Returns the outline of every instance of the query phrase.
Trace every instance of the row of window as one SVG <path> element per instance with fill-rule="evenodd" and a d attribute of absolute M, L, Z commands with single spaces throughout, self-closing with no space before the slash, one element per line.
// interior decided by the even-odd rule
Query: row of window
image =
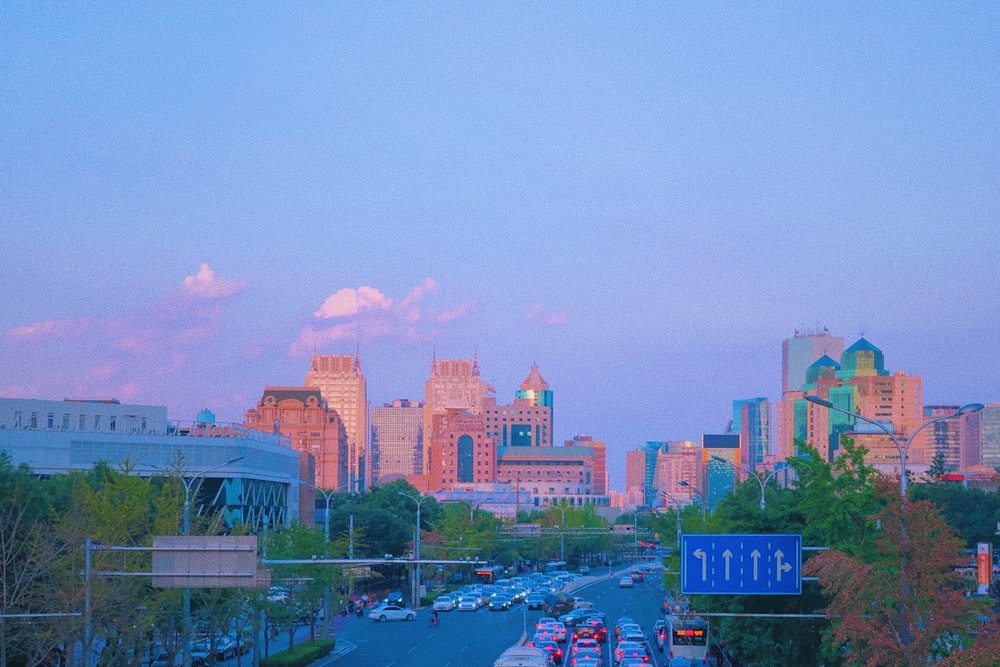
<path fill-rule="evenodd" d="M 43 423 L 39 418 L 39 413 L 33 411 L 26 417 L 19 411 L 14 411 L 13 428 L 38 428 L 70 430 L 73 420 L 71 414 L 65 413 L 59 417 L 54 413 L 47 413 Z M 88 414 L 79 414 L 75 421 L 77 430 L 83 431 L 87 430 Z M 102 431 L 105 423 L 102 415 L 93 415 L 92 430 Z M 118 430 L 118 416 L 112 415 L 107 418 L 107 430 L 113 432 Z M 138 428 L 142 431 L 147 430 L 147 420 L 145 416 L 138 419 Z M 121 418 L 134 428 L 136 417 L 127 415 Z"/>

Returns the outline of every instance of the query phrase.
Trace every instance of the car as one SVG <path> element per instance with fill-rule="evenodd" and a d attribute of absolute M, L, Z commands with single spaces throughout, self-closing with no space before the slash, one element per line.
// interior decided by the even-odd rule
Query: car
<path fill-rule="evenodd" d="M 414 621 L 416 617 L 416 612 L 409 608 L 398 605 L 386 604 L 383 603 L 371 609 L 368 615 L 371 620 L 378 622 L 384 622 L 392 620 Z"/>
<path fill-rule="evenodd" d="M 536 592 L 531 592 L 525 598 L 525 603 L 529 609 L 541 609 L 545 604 L 544 594 Z"/>
<path fill-rule="evenodd" d="M 616 621 L 614 630 L 616 638 L 619 637 L 623 626 L 633 624 L 635 624 L 635 620 L 633 618 L 626 616 L 622 616 Z"/>
<path fill-rule="evenodd" d="M 585 576 L 590 574 L 590 569 L 589 567 L 584 565 L 580 567 L 578 571 L 580 574 Z"/>
<path fill-rule="evenodd" d="M 168 658 L 168 654 L 162 651 L 158 653 L 155 659 L 151 663 L 151 667 L 181 667 L 184 663 L 183 650 L 178 650 L 172 662 Z"/>
<path fill-rule="evenodd" d="M 578 629 L 584 626 L 590 627 L 597 632 L 593 636 L 601 643 L 607 642 L 607 628 L 603 620 L 598 617 L 592 617 L 587 619 L 583 624 L 578 625 Z"/>
<path fill-rule="evenodd" d="M 584 598 L 577 596 L 573 596 L 574 609 L 587 609 L 592 608 L 593 604 L 591 601 Z"/>
<path fill-rule="evenodd" d="M 574 636 L 574 638 L 571 643 L 570 654 L 571 656 L 581 651 L 591 650 L 600 652 L 601 648 L 599 642 L 595 639 L 591 637 L 582 637 L 578 638 Z"/>
<path fill-rule="evenodd" d="M 568 627 L 573 627 L 585 619 L 591 616 L 593 612 L 593 609 L 587 609 L 577 608 L 559 616 L 558 620 L 564 623 Z"/>
<path fill-rule="evenodd" d="M 569 665 L 572 667 L 602 667 L 603 663 L 603 658 L 599 649 L 582 649 L 575 650 L 570 654 Z"/>
<path fill-rule="evenodd" d="M 457 600 L 449 594 L 443 594 L 434 599 L 432 606 L 432 610 L 437 611 L 447 611 L 455 609 L 457 605 Z"/>
<path fill-rule="evenodd" d="M 603 624 L 597 625 L 583 624 L 575 627 L 572 637 L 574 644 L 579 641 L 585 639 L 589 639 L 597 643 L 603 642 L 603 637 L 606 637 L 606 632 L 602 633 L 603 628 Z"/>
<path fill-rule="evenodd" d="M 390 604 L 400 606 L 404 606 L 404 600 L 403 593 L 398 591 L 394 591 L 387 594 L 386 598 L 383 601 L 384 604 Z"/>
<path fill-rule="evenodd" d="M 192 643 L 189 648 L 190 663 L 194 667 L 204 667 L 209 663 L 208 657 L 210 653 L 210 644 L 208 639 L 201 639 Z"/>
<path fill-rule="evenodd" d="M 563 653 L 559 643 L 553 639 L 542 639 L 540 640 L 532 640 L 528 645 L 544 649 L 548 652 L 553 663 L 558 665 L 562 663 Z"/>
<path fill-rule="evenodd" d="M 634 570 L 629 573 L 629 575 L 632 579 L 637 582 L 643 582 L 644 578 L 644 573 L 640 570 Z"/>
<path fill-rule="evenodd" d="M 480 598 L 475 595 L 464 595 L 459 598 L 457 609 L 460 611 L 476 611 L 480 608 L 481 604 Z"/>
<path fill-rule="evenodd" d="M 236 639 L 231 635 L 225 634 L 217 637 L 215 643 L 216 661 L 224 661 L 236 657 L 239 649 Z"/>
<path fill-rule="evenodd" d="M 488 604 L 489 610 L 493 611 L 506 610 L 510 608 L 513 602 L 509 595 L 498 593 L 492 596 Z"/>
<path fill-rule="evenodd" d="M 619 579 L 619 588 L 633 588 L 634 584 L 632 577 L 628 576 L 624 576 Z"/>
<path fill-rule="evenodd" d="M 616 647 L 613 653 L 613 662 L 618 666 L 626 658 L 638 658 L 647 663 L 650 662 L 650 656 L 644 645 L 633 641 L 621 641 Z"/>

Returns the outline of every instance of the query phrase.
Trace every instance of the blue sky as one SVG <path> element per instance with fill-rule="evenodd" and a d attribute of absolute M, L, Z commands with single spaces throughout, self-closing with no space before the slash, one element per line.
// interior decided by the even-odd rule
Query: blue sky
<path fill-rule="evenodd" d="M 267 385 L 303 383 L 310 353 L 361 353 L 372 403 L 422 396 L 431 358 L 478 358 L 484 377 L 506 403 L 535 362 L 555 392 L 557 442 L 585 433 L 608 443 L 612 487 L 624 485 L 624 452 L 649 440 L 693 439 L 725 428 L 734 398 L 780 397 L 780 343 L 797 329 L 825 326 L 851 343 L 862 334 L 884 351 L 888 368 L 923 376 L 926 403 L 996 401 L 1000 230 L 1000 7 L 995 3 L 518 3 L 5 3 L 0 8 L 0 395 L 38 398 L 101 397 L 168 406 L 171 418 L 186 419 L 208 406 L 224 421 L 239 421 Z"/>

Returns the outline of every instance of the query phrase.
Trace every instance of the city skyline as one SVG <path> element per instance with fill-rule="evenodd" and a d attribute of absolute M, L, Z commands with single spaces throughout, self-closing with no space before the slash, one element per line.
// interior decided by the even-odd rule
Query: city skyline
<path fill-rule="evenodd" d="M 740 6 L 486 3 L 391 6 L 205 7 L 118 7 L 87 3 L 0 5 L 2 121 L 0 278 L 0 396 L 29 398 L 103 398 L 168 407 L 171 419 L 190 419 L 207 406 L 223 421 L 239 422 L 267 385 L 300 386 L 313 354 L 360 355 L 371 405 L 422 398 L 432 359 L 478 359 L 483 378 L 507 404 L 534 363 L 554 392 L 553 443 L 584 435 L 606 442 L 612 488 L 624 486 L 625 452 L 649 441 L 689 440 L 724 431 L 736 399 L 781 397 L 781 342 L 799 329 L 827 328 L 849 345 L 863 335 L 885 353 L 886 368 L 921 376 L 926 405 L 996 401 L 1000 362 L 988 342 L 1000 327 L 996 249 L 1000 244 L 1000 70 L 995 66 L 1000 7 L 787 5 Z"/>

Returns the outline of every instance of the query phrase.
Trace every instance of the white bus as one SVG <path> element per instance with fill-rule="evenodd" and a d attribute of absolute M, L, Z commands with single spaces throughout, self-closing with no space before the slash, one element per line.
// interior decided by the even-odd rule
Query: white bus
<path fill-rule="evenodd" d="M 670 661 L 678 658 L 677 662 L 687 661 L 685 664 L 715 667 L 717 663 L 711 655 L 711 642 L 709 622 L 704 618 L 696 617 L 670 616 L 668 620 L 669 629 L 664 648 Z"/>

